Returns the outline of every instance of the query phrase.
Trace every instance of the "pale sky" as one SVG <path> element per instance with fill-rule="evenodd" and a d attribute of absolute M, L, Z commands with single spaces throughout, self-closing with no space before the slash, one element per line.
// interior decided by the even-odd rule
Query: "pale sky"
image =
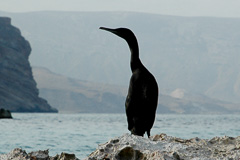
<path fill-rule="evenodd" d="M 15 12 L 43 11 L 46 10 L 71 11 L 129 11 L 142 12 L 162 14 L 168 15 L 189 16 L 201 16 L 224 17 L 240 17 L 240 0 L 0 0 L 0 11 Z"/>

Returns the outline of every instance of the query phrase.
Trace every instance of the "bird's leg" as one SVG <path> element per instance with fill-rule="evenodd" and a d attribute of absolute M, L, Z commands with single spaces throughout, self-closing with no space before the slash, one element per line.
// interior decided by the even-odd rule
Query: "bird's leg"
<path fill-rule="evenodd" d="M 147 131 L 148 139 L 150 136 L 150 130 Z"/>

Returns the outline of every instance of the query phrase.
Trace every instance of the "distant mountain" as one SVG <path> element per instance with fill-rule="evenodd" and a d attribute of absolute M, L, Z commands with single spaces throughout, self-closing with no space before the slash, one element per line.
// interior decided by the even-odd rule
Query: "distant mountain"
<path fill-rule="evenodd" d="M 55 107 L 61 112 L 70 112 L 91 113 L 121 113 L 125 111 L 124 108 L 126 88 L 121 86 L 107 85 L 98 83 L 83 81 L 56 74 L 52 72 L 45 68 L 33 67 L 33 72 L 34 78 L 37 82 L 37 85 L 40 90 L 40 95 L 48 100 L 51 105 Z"/>
<path fill-rule="evenodd" d="M 218 100 L 240 103 L 240 65 L 239 61 L 240 57 L 240 18 L 218 18 L 196 17 L 182 17 L 151 14 L 143 13 L 121 12 L 54 12 L 43 12 L 15 13 L 5 13 L 1 12 L 0 15 L 7 15 L 12 17 L 14 24 L 20 27 L 25 37 L 30 40 L 33 49 L 33 53 L 30 58 L 31 64 L 48 68 L 54 72 L 62 74 L 69 77 L 107 84 L 114 84 L 127 86 L 129 82 L 129 78 L 131 74 L 129 64 L 130 54 L 127 44 L 120 38 L 98 29 L 101 26 L 114 27 L 127 27 L 133 30 L 138 39 L 140 48 L 140 56 L 144 65 L 155 75 L 159 85 L 160 91 L 167 89 L 174 91 L 179 88 L 192 93 L 198 93 Z"/>
<path fill-rule="evenodd" d="M 110 85 L 79 80 L 60 75 L 52 72 L 45 68 L 33 67 L 34 78 L 37 82 L 37 85 L 40 90 L 40 95 L 46 99 L 52 106 L 57 108 L 60 112 L 79 113 L 125 113 L 125 99 L 127 92 L 127 88 L 122 86 Z M 181 89 L 177 89 L 171 92 L 167 91 L 163 91 L 166 93 L 160 95 L 159 99 L 159 103 L 157 111 L 159 113 L 174 113 L 197 114 L 208 114 L 231 113 L 240 113 L 239 105 L 212 99 L 207 97 L 203 95 L 188 93 Z"/>
<path fill-rule="evenodd" d="M 24 39 L 21 35 L 21 33 L 19 29 L 11 25 L 11 21 L 10 18 L 0 17 L 0 108 L 6 109 L 15 112 L 57 112 L 57 110 L 53 108 L 48 104 L 46 100 L 43 99 L 38 96 L 39 93 L 36 87 L 36 83 L 33 78 L 32 73 L 31 67 L 28 60 L 29 54 L 30 56 L 31 48 L 29 42 Z"/>

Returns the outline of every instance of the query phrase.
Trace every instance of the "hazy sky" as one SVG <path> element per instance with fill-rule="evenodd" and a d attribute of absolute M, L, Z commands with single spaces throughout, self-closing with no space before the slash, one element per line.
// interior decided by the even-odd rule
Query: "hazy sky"
<path fill-rule="evenodd" d="M 39 11 L 46 10 L 74 11 L 132 11 L 154 13 L 165 14 L 169 15 L 192 16 L 203 16 L 226 17 L 240 17 L 240 0 L 37 0 L 0 0 L 0 11 L 17 12 Z"/>

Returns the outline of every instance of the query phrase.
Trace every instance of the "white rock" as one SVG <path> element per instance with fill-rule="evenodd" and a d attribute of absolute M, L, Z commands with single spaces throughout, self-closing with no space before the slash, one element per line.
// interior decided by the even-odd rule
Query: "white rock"
<path fill-rule="evenodd" d="M 99 145 L 98 149 L 89 155 L 85 160 L 93 160 L 104 159 L 119 160 L 123 159 L 125 160 L 144 159 L 153 160 L 157 159 L 161 160 L 178 160 L 182 159 L 187 160 L 214 160 L 221 159 L 225 160 L 229 159 L 236 160 L 240 159 L 240 137 L 236 137 L 236 138 L 224 136 L 225 137 L 215 137 L 209 140 L 207 139 L 191 138 L 193 139 L 182 139 L 174 137 L 168 136 L 165 134 L 156 135 L 151 137 L 150 139 L 138 136 L 127 134 L 122 135 L 122 136 L 115 138 L 104 144 Z"/>

